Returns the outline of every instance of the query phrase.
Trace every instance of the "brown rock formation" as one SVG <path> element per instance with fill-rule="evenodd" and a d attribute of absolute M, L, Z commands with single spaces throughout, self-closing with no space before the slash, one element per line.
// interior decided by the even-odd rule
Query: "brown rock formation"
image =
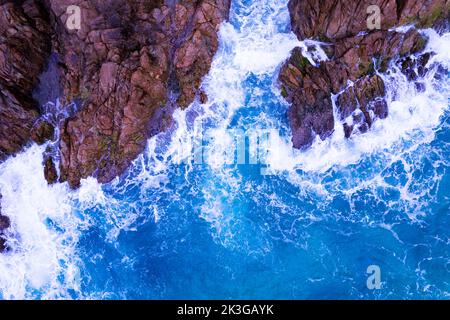
<path fill-rule="evenodd" d="M 55 133 L 60 133 L 60 181 L 67 181 L 76 188 L 81 178 L 93 175 L 101 182 L 107 182 L 124 171 L 132 160 L 144 150 L 147 138 L 162 131 L 170 125 L 172 112 L 177 107 L 185 108 L 197 97 L 205 99 L 198 91 L 203 76 L 207 73 L 218 46 L 217 32 L 220 23 L 227 18 L 231 0 L 137 0 L 133 1 L 119 0 L 39 0 L 9 1 L 1 0 L 0 7 L 0 160 L 18 151 L 31 139 L 40 144 L 55 137 L 54 125 L 62 125 Z M 45 111 L 40 109 L 33 96 L 42 104 L 48 99 L 54 99 L 60 93 L 64 103 L 76 102 L 79 110 L 61 124 L 55 115 L 39 118 Z M 81 10 L 81 30 L 69 30 L 66 25 L 69 15 L 66 8 L 76 4 Z M 56 174 L 53 159 L 47 157 L 45 161 L 45 175 L 53 181 Z M 52 49 L 56 53 L 49 58 Z M 43 73 L 47 61 L 47 71 Z"/>
<path fill-rule="evenodd" d="M 49 184 L 53 184 L 57 182 L 58 180 L 58 174 L 55 165 L 51 156 L 46 156 L 44 159 L 44 174 L 45 178 Z"/>
<path fill-rule="evenodd" d="M 48 14 L 40 1 L 0 1 L 0 161 L 21 149 L 23 145 L 27 143 L 30 137 L 30 131 L 39 115 L 39 107 L 32 97 L 32 92 L 38 83 L 38 78 L 44 67 L 46 59 L 50 53 L 51 33 Z"/>
<path fill-rule="evenodd" d="M 170 125 L 174 107 L 186 107 L 195 99 L 202 77 L 208 72 L 213 57 L 218 47 L 217 31 L 220 23 L 228 17 L 230 0 L 170 1 L 77 1 L 82 10 L 81 30 L 73 33 L 62 28 L 59 39 L 60 49 L 65 76 L 63 80 L 64 96 L 69 100 L 79 98 L 83 103 L 83 109 L 72 118 L 68 119 L 61 128 L 61 181 L 69 181 L 71 186 L 77 186 L 81 178 L 93 175 L 101 182 L 106 182 L 121 174 L 145 147 L 147 138 L 162 131 Z M 66 18 L 65 9 L 73 0 L 50 0 L 51 7 L 63 26 Z"/>
<path fill-rule="evenodd" d="M 39 145 L 55 138 L 60 138 L 59 151 L 50 144 L 44 155 L 44 175 L 48 182 L 67 181 L 73 187 L 78 187 L 81 178 L 93 175 L 101 182 L 106 182 L 121 174 L 144 148 L 149 137 L 162 131 L 170 125 L 173 110 L 177 107 L 185 108 L 197 97 L 203 101 L 207 98 L 199 90 L 202 78 L 208 71 L 218 46 L 217 31 L 221 22 L 227 19 L 231 0 L 85 0 L 0 0 L 0 161 L 17 152 L 31 139 Z M 81 7 L 81 29 L 72 31 L 66 27 L 67 9 L 71 4 Z M 53 101 L 61 95 L 63 103 L 76 102 L 78 110 L 60 110 L 41 108 L 48 100 Z M 0 252 L 8 249 L 3 232 L 10 226 L 10 219 L 0 214 Z M 59 152 L 60 178 L 53 156 Z M 69 118 L 61 120 L 63 114 Z"/>
<path fill-rule="evenodd" d="M 386 31 L 395 26 L 407 25 L 413 23 L 420 27 L 431 27 L 440 18 L 447 18 L 450 2 L 446 0 L 354 0 L 347 1 L 343 0 L 318 1 L 310 0 L 290 0 L 289 7 L 292 23 L 292 29 L 297 34 L 300 39 L 311 38 L 317 38 L 326 41 L 333 41 L 355 36 L 362 31 L 369 31 L 367 27 L 367 19 L 368 17 L 367 8 L 372 5 L 378 6 L 381 10 L 381 30 Z"/>
<path fill-rule="evenodd" d="M 389 30 L 394 27 L 414 23 L 419 26 L 430 26 L 439 19 L 446 19 L 449 15 L 450 1 L 441 0 L 425 1 L 365 1 L 328 1 L 290 0 L 289 5 L 293 29 L 299 39 L 312 38 L 326 41 L 329 45 L 326 49 L 329 60 L 322 62 L 317 66 L 312 66 L 302 54 L 300 48 L 295 49 L 281 71 L 280 78 L 283 96 L 292 104 L 288 114 L 293 134 L 293 143 L 295 148 L 304 148 L 309 146 L 317 134 L 324 140 L 333 132 L 334 120 L 331 96 L 338 94 L 336 104 L 342 121 L 352 114 L 353 125 L 342 124 L 348 138 L 356 127 L 360 133 L 368 130 L 376 118 L 385 118 L 388 114 L 387 105 L 383 98 L 385 94 L 384 82 L 375 73 L 375 68 L 385 71 L 391 60 L 403 57 L 404 71 L 412 74 L 415 67 L 408 67 L 407 56 L 421 51 L 425 47 L 426 41 L 414 28 L 404 34 Z M 378 5 L 381 10 L 381 29 L 370 31 L 367 26 L 367 8 L 371 5 Z M 348 80 L 353 82 L 354 86 L 348 86 Z M 425 55 L 422 59 L 429 58 Z"/>

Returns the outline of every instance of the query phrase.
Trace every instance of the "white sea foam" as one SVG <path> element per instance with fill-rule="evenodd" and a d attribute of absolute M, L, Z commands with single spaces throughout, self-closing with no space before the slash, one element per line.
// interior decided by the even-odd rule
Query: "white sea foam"
<path fill-rule="evenodd" d="M 220 47 L 214 58 L 210 71 L 204 79 L 202 86 L 209 98 L 208 102 L 202 105 L 195 101 L 187 110 L 176 110 L 173 115 L 175 127 L 168 139 L 166 134 L 161 134 L 150 139 L 148 143 L 145 160 L 146 164 L 142 166 L 143 173 L 140 178 L 145 179 L 161 174 L 167 174 L 169 165 L 182 163 L 193 156 L 200 139 L 204 139 L 213 134 L 215 144 L 206 152 L 205 159 L 208 165 L 218 169 L 229 163 L 229 159 L 224 158 L 232 152 L 230 148 L 235 146 L 230 142 L 235 138 L 228 129 L 232 118 L 238 109 L 245 107 L 245 93 L 244 82 L 249 75 L 261 76 L 274 74 L 276 70 L 286 59 L 293 48 L 300 46 L 317 48 L 313 53 L 308 53 L 308 57 L 314 61 L 321 61 L 327 58 L 320 46 L 319 42 L 310 41 L 304 44 L 298 40 L 293 32 L 283 32 L 289 24 L 289 14 L 287 8 L 287 0 L 274 2 L 269 0 L 255 2 L 250 5 L 237 1 L 233 2 L 234 9 L 231 14 L 231 22 L 225 22 L 221 25 L 219 33 Z M 205 128 L 209 128 L 207 136 L 203 136 Z M 194 113 L 195 119 L 188 120 Z"/>
<path fill-rule="evenodd" d="M 406 33 L 415 27 L 413 24 L 408 24 L 410 25 L 405 25 L 398 27 L 390 28 L 389 31 L 394 32 L 402 33 Z"/>
<path fill-rule="evenodd" d="M 233 24 L 229 22 L 222 24 L 219 35 L 221 48 L 215 57 L 209 74 L 205 79 L 203 86 L 206 90 L 208 96 L 212 98 L 214 104 L 226 106 L 232 113 L 237 108 L 243 107 L 245 92 L 242 86 L 245 79 L 251 74 L 257 75 L 272 74 L 279 65 L 288 57 L 291 50 L 301 44 L 293 33 L 282 33 L 279 29 L 281 24 L 286 26 L 288 21 L 287 8 L 287 1 L 276 1 L 265 0 L 255 2 L 242 12 L 235 12 L 232 16 Z"/>
<path fill-rule="evenodd" d="M 220 43 L 220 48 L 214 59 L 210 72 L 204 80 L 203 86 L 210 100 L 207 106 L 203 106 L 202 116 L 196 120 L 196 132 L 200 132 L 204 123 L 213 118 L 213 128 L 208 132 L 214 135 L 214 147 L 208 151 L 206 163 L 213 171 L 217 180 L 226 184 L 223 189 L 234 190 L 227 198 L 220 192 L 215 192 L 215 188 L 205 187 L 204 192 L 205 201 L 200 210 L 200 217 L 210 222 L 216 235 L 224 245 L 234 246 L 233 234 L 233 226 L 241 220 L 230 207 L 231 200 L 238 190 L 241 182 L 239 177 L 231 170 L 226 169 L 226 165 L 230 163 L 229 155 L 234 153 L 234 139 L 233 132 L 228 130 L 232 118 L 237 110 L 245 107 L 245 92 L 244 82 L 248 76 L 253 75 L 260 77 L 274 74 L 276 70 L 286 59 L 292 50 L 301 44 L 292 32 L 284 32 L 289 22 L 289 14 L 287 8 L 287 1 L 274 1 L 266 0 L 254 2 L 249 7 L 239 1 L 234 2 L 231 17 L 231 22 L 227 22 L 222 25 L 219 33 Z"/>
<path fill-rule="evenodd" d="M 314 66 L 317 66 L 317 64 L 323 61 L 328 61 L 329 58 L 322 47 L 324 46 L 328 46 L 329 44 L 318 41 L 310 40 L 311 39 L 307 39 L 301 42 L 300 41 L 299 46 L 302 50 L 302 55 L 307 58 L 310 63 Z"/>
<path fill-rule="evenodd" d="M 287 0 L 279 1 L 262 0 L 249 5 L 239 1 L 234 1 L 230 21 L 222 24 L 219 33 L 220 47 L 214 58 L 210 71 L 203 81 L 202 87 L 208 96 L 208 101 L 205 105 L 195 102 L 185 110 L 176 110 L 173 116 L 175 125 L 169 136 L 165 133 L 159 134 L 149 140 L 145 156 L 135 161 L 134 166 L 142 168 L 137 178 L 148 186 L 154 186 L 155 179 L 166 179 L 172 166 L 186 162 L 188 172 L 193 171 L 193 164 L 200 163 L 208 166 L 218 180 L 227 184 L 226 188 L 239 189 L 239 178 L 226 166 L 233 161 L 228 157 L 234 153 L 233 132 L 229 131 L 230 123 L 237 110 L 244 107 L 246 91 L 243 83 L 251 74 L 260 77 L 266 75 L 273 75 L 278 67 L 286 60 L 292 49 L 302 44 L 292 32 L 286 32 L 289 21 L 289 14 L 287 8 Z M 203 195 L 206 200 L 198 216 L 210 222 L 220 235 L 228 234 L 226 227 L 233 218 L 230 212 L 222 212 L 230 206 L 223 202 L 223 194 L 213 192 L 217 187 L 205 185 Z M 209 148 L 204 150 L 203 158 L 198 161 L 194 159 L 197 145 L 212 135 L 214 141 L 209 141 Z M 327 58 L 319 47 L 311 57 L 316 61 Z M 310 47 L 318 43 L 308 43 Z"/>
<path fill-rule="evenodd" d="M 78 256 L 77 244 L 82 231 L 89 227 L 91 218 L 83 211 L 97 205 L 107 204 L 108 199 L 104 194 L 99 183 L 93 178 L 82 180 L 80 188 L 76 191 L 70 190 L 66 183 L 49 186 L 43 175 L 43 153 L 46 147 L 33 145 L 18 155 L 10 158 L 0 165 L 0 192 L 2 196 L 2 213 L 8 216 L 11 221 L 11 226 L 7 232 L 8 244 L 11 250 L 5 254 L 0 254 L 0 296 L 5 299 L 16 299 L 31 298 L 52 299 L 82 297 L 80 271 L 82 264 Z M 123 221 L 114 221 L 114 216 L 108 219 L 120 229 L 127 226 Z"/>
<path fill-rule="evenodd" d="M 362 156 L 388 149 L 401 139 L 416 139 L 417 131 L 421 132 L 422 140 L 415 143 L 418 144 L 432 140 L 434 136 L 434 128 L 439 125 L 441 117 L 448 107 L 448 100 L 450 96 L 450 84 L 448 79 L 438 80 L 434 79 L 435 74 L 438 64 L 447 68 L 450 61 L 449 51 L 450 43 L 450 34 L 438 35 L 434 30 L 427 30 L 423 32 L 431 39 L 425 51 L 438 53 L 427 63 L 431 70 L 424 78 L 425 92 L 418 91 L 414 83 L 408 81 L 398 68 L 392 67 L 388 74 L 380 74 L 386 84 L 387 92 L 387 100 L 389 107 L 389 116 L 385 120 L 376 121 L 371 129 L 367 133 L 360 135 L 354 135 L 350 140 L 344 137 L 341 123 L 336 120 L 335 132 L 330 138 L 323 141 L 318 137 L 309 150 L 303 152 L 294 150 L 289 138 L 274 136 L 269 161 L 272 167 L 279 170 L 291 171 L 296 169 L 323 172 L 336 165 L 344 166 L 358 162 Z"/>
<path fill-rule="evenodd" d="M 232 189 L 240 183 L 234 172 L 225 168 L 229 162 L 226 158 L 235 146 L 229 130 L 231 120 L 237 111 L 245 106 L 246 87 L 244 82 L 250 74 L 260 78 L 270 75 L 275 77 L 277 68 L 288 58 L 291 50 L 297 46 L 302 48 L 302 53 L 313 65 L 328 59 L 322 47 L 326 44 L 311 40 L 299 42 L 293 33 L 285 33 L 289 20 L 287 9 L 287 1 L 259 1 L 244 9 L 234 10 L 231 16 L 232 21 L 223 24 L 219 32 L 220 48 L 215 57 L 210 71 L 203 81 L 203 87 L 210 100 L 204 105 L 195 103 L 185 111 L 177 111 L 174 116 L 176 127 L 172 136 L 166 153 L 161 156 L 156 148 L 158 137 L 150 140 L 148 158 L 153 159 L 155 164 L 167 173 L 168 166 L 176 160 L 185 159 L 192 155 L 194 140 L 200 136 L 206 124 L 214 134 L 214 148 L 209 151 L 206 163 L 219 181 L 228 182 L 228 188 Z M 336 166 L 346 166 L 357 163 L 363 156 L 372 154 L 385 150 L 390 153 L 395 152 L 395 144 L 404 139 L 420 139 L 416 145 L 431 141 L 434 136 L 434 129 L 440 122 L 440 118 L 448 106 L 449 84 L 435 81 L 433 72 L 429 72 L 425 78 L 425 92 L 419 92 L 413 83 L 408 82 L 406 78 L 399 70 L 391 69 L 391 74 L 380 74 L 387 86 L 389 110 L 388 118 L 374 123 L 370 131 L 363 135 L 355 135 L 350 139 L 345 139 L 341 122 L 336 121 L 333 135 L 324 141 L 317 137 L 311 148 L 305 152 L 293 149 L 289 136 L 278 134 L 270 134 L 269 154 L 265 161 L 270 165 L 271 173 L 280 174 L 287 173 L 288 180 L 305 188 L 316 190 L 320 194 L 324 194 L 325 190 L 319 182 L 306 179 L 297 175 L 296 170 L 300 169 L 305 172 L 322 173 Z M 215 194 L 212 188 L 205 188 L 204 195 L 207 200 L 203 206 L 200 215 L 222 233 L 232 217 L 233 212 L 224 213 L 224 204 L 220 202 L 221 195 Z M 438 53 L 430 60 L 429 67 L 436 63 L 448 68 L 449 58 L 447 49 L 450 45 L 448 34 L 440 36 L 431 29 L 423 32 L 431 39 L 426 50 Z M 277 125 L 285 126 L 262 111 L 254 127 L 273 128 Z M 187 119 L 190 113 L 198 114 L 191 125 Z M 404 190 L 401 195 L 406 198 L 408 194 Z M 257 106 L 264 101 L 253 101 Z M 238 1 L 233 4 L 238 7 L 242 5 Z M 280 95 L 280 105 L 284 104 Z"/>
<path fill-rule="evenodd" d="M 17 299 L 33 297 L 33 290 L 39 291 L 42 298 L 55 298 L 68 297 L 67 290 L 72 289 L 76 291 L 79 287 L 77 261 L 75 253 L 75 245 L 79 235 L 78 228 L 81 222 L 79 218 L 72 215 L 70 195 L 66 185 L 60 184 L 48 186 L 43 174 L 42 155 L 45 147 L 32 146 L 27 150 L 0 165 L 0 191 L 3 196 L 2 203 L 2 212 L 10 217 L 12 225 L 8 232 L 8 243 L 12 249 L 9 253 L 0 255 L 0 292 L 4 299 Z"/>
<path fill-rule="evenodd" d="M 300 191 L 310 190 L 320 197 L 329 195 L 329 191 L 342 191 L 348 199 L 364 188 L 374 189 L 378 186 L 386 189 L 390 187 L 378 173 L 370 179 L 360 178 L 356 179 L 342 190 L 339 186 L 325 186 L 321 180 L 316 178 L 332 168 L 343 167 L 356 164 L 364 158 L 382 152 L 384 158 L 390 159 L 386 165 L 391 165 L 396 161 L 403 161 L 398 152 L 409 154 L 421 145 L 433 141 L 436 127 L 440 124 L 444 113 L 448 108 L 450 93 L 450 82 L 446 79 L 436 79 L 435 74 L 439 66 L 447 68 L 450 61 L 448 48 L 450 47 L 449 34 L 439 35 L 434 30 L 424 30 L 423 33 L 430 39 L 426 51 L 435 53 L 428 64 L 430 70 L 422 80 L 426 90 L 418 90 L 414 83 L 408 81 L 398 68 L 393 65 L 387 74 L 379 74 L 386 84 L 389 115 L 386 119 L 376 121 L 368 133 L 355 135 L 350 139 L 345 138 L 342 123 L 335 121 L 335 130 L 331 137 L 323 141 L 318 136 L 308 151 L 295 151 L 289 136 L 278 134 L 271 134 L 266 162 L 270 165 L 271 174 L 284 174 L 288 181 L 300 187 Z M 278 66 L 289 56 L 288 50 L 272 50 L 274 56 L 270 59 L 262 55 L 255 54 L 255 59 L 233 58 L 232 52 L 237 47 L 247 53 L 260 46 L 251 46 L 268 40 L 267 35 L 256 28 L 256 32 L 251 32 L 251 42 L 245 36 L 250 30 L 242 31 L 243 37 L 239 37 L 240 33 L 233 31 L 229 23 L 223 29 L 221 44 L 229 50 L 222 50 L 216 58 L 211 71 L 204 85 L 213 104 L 227 107 L 226 119 L 231 119 L 234 112 L 240 108 L 244 108 L 244 93 L 247 88 L 241 86 L 249 72 L 261 77 L 267 74 L 273 74 Z M 211 223 L 218 235 L 232 233 L 229 226 L 239 222 L 240 217 L 219 200 L 224 198 L 208 189 L 203 192 L 208 196 L 200 216 Z M 412 172 L 405 163 L 408 179 L 404 185 L 398 187 L 400 198 L 408 203 L 407 213 L 412 220 L 423 213 L 421 200 L 429 190 L 416 191 L 411 189 L 413 181 Z M 290 34 L 281 34 L 289 45 L 279 47 L 301 46 L 303 55 L 314 64 L 328 59 L 321 47 L 326 44 L 308 41 L 299 42 Z M 227 170 L 219 170 L 224 163 L 213 161 L 216 176 L 223 182 L 229 181 L 228 188 L 235 191 L 241 182 Z M 217 147 L 224 151 L 230 144 L 225 131 L 229 123 L 216 115 L 217 136 L 221 137 L 223 144 Z M 274 124 L 285 125 L 262 113 L 257 120 L 256 126 L 273 128 Z M 248 48 L 243 48 L 239 45 L 241 38 Z M 315 45 L 315 51 L 306 49 Z M 339 118 L 335 107 L 335 120 Z M 221 77 L 231 71 L 231 76 Z M 280 39 L 280 35 L 268 39 Z M 298 170 L 305 172 L 299 176 Z M 266 47 L 271 48 L 271 41 Z M 331 96 L 332 102 L 337 98 Z M 414 141 L 411 146 L 409 141 Z"/>

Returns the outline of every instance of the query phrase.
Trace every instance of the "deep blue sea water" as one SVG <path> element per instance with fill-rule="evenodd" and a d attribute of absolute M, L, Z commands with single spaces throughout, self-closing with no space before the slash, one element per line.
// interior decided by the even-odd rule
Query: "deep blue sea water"
<path fill-rule="evenodd" d="M 432 70 L 424 80 L 427 84 L 426 92 L 418 92 L 394 68 L 384 78 L 389 90 L 390 112 L 389 118 L 376 124 L 370 133 L 345 140 L 339 123 L 334 134 L 328 141 L 317 141 L 308 152 L 292 151 L 286 113 L 288 106 L 280 96 L 276 81 L 280 66 L 295 46 L 302 45 L 290 31 L 286 1 L 234 1 L 230 21 L 221 27 L 221 46 L 203 86 L 209 97 L 208 104 L 194 103 L 187 111 L 176 111 L 174 128 L 149 140 L 149 146 L 123 177 L 103 186 L 90 179 L 84 180 L 80 191 L 69 191 L 66 185 L 46 186 L 41 171 L 42 148 L 35 146 L 0 166 L 0 186 L 3 210 L 12 217 L 11 243 L 19 249 L 0 259 L 0 296 L 6 298 L 197 299 L 343 299 L 450 298 L 450 141 L 449 82 L 448 73 L 438 79 Z M 274 130 L 266 161 L 250 165 L 249 140 L 244 163 L 224 163 L 224 152 L 234 153 L 236 128 L 247 135 L 269 129 Z M 447 70 L 450 60 L 448 55 L 449 37 L 427 31 L 431 38 L 431 48 L 439 53 L 434 63 Z M 194 160 L 191 149 L 199 132 L 215 137 L 203 142 L 208 159 L 201 162 Z M 367 267 L 377 265 L 381 271 L 381 289 L 370 290 L 367 286 Z M 261 174 L 269 166 L 272 174 Z"/>

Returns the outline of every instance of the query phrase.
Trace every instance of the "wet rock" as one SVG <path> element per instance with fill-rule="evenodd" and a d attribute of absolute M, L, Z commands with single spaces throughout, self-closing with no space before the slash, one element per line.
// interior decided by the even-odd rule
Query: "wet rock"
<path fill-rule="evenodd" d="M 10 227 L 10 222 L 9 218 L 0 214 L 0 231 L 4 231 L 6 229 Z"/>
<path fill-rule="evenodd" d="M 40 145 L 44 144 L 45 142 L 49 140 L 53 140 L 55 131 L 53 125 L 48 122 L 49 121 L 42 120 L 37 122 L 31 131 L 31 139 L 35 142 Z"/>
<path fill-rule="evenodd" d="M 367 10 L 369 6 L 374 5 L 379 6 L 381 13 L 381 30 L 386 31 L 394 27 L 415 23 L 420 27 L 430 27 L 438 21 L 445 20 L 448 16 L 450 8 L 450 3 L 445 0 L 434 0 L 430 1 L 416 0 L 401 1 L 395 0 L 365 0 L 333 1 L 299 0 L 290 0 L 289 5 L 293 31 L 302 39 L 311 38 L 315 38 L 328 41 L 334 41 L 358 35 L 361 32 L 369 32 L 367 25 Z"/>
<path fill-rule="evenodd" d="M 352 118 L 350 122 L 352 124 L 344 123 L 344 131 L 347 138 L 351 136 L 354 128 L 358 128 L 359 132 L 364 133 L 371 127 L 373 122 L 377 119 L 385 119 L 388 115 L 388 109 L 386 101 L 383 98 L 385 94 L 385 89 L 383 81 L 377 74 L 373 76 L 367 76 L 359 80 L 355 85 L 350 87 L 337 97 L 337 106 L 341 121 L 349 117 Z"/>
<path fill-rule="evenodd" d="M 10 227 L 10 221 L 8 217 L 2 215 L 1 210 L 1 201 L 0 204 L 0 232 Z M 0 202 L 2 198 L 2 197 L 1 193 L 0 196 Z"/>
<path fill-rule="evenodd" d="M 0 234 L 0 253 L 4 253 L 4 252 L 8 251 L 7 242 L 6 244 L 6 239 L 1 236 Z"/>
<path fill-rule="evenodd" d="M 0 253 L 2 253 L 8 250 L 8 248 L 6 244 L 6 239 L 4 235 L 4 231 L 10 227 L 10 220 L 8 217 L 1 214 L 1 202 L 0 204 Z M 0 201 L 2 197 L 2 196 L 0 193 Z"/>
<path fill-rule="evenodd" d="M 330 97 L 330 92 L 332 89 L 331 81 L 326 70 L 323 66 L 317 68 L 310 64 L 308 60 L 302 56 L 301 49 L 296 47 L 293 52 L 290 60 L 285 66 L 280 74 L 280 79 L 283 84 L 283 92 L 285 96 L 292 104 L 288 114 L 289 119 L 293 133 L 293 143 L 295 148 L 307 148 L 312 142 L 317 133 L 323 140 L 331 134 L 334 126 L 333 109 Z"/>
<path fill-rule="evenodd" d="M 202 104 L 206 104 L 208 102 L 208 98 L 207 94 L 203 91 L 201 91 L 199 96 L 200 98 L 200 103 Z"/>
<path fill-rule="evenodd" d="M 44 106 L 49 102 L 54 103 L 61 96 L 60 79 L 60 72 L 58 63 L 59 59 L 58 55 L 54 52 L 53 52 L 48 59 L 45 68 L 39 77 L 39 83 L 33 91 L 33 98 L 38 102 L 39 106 Z"/>
<path fill-rule="evenodd" d="M 50 185 L 56 183 L 58 180 L 58 174 L 52 157 L 51 156 L 47 156 L 44 160 L 44 174 L 45 178 Z"/>
<path fill-rule="evenodd" d="M 290 57 L 281 70 L 279 78 L 283 95 L 291 105 L 288 115 L 293 135 L 292 141 L 295 148 L 307 148 L 318 135 L 322 140 L 332 134 L 334 127 L 332 96 L 336 96 L 336 105 L 346 138 L 356 131 L 362 133 L 368 131 L 376 119 L 385 119 L 388 115 L 388 107 L 384 98 L 385 92 L 384 83 L 375 71 L 385 72 L 392 61 L 401 60 L 403 72 L 413 81 L 426 72 L 425 65 L 429 58 L 424 54 L 416 61 L 412 61 L 410 56 L 423 50 L 428 40 L 414 29 L 404 32 L 397 32 L 391 28 L 407 24 L 430 25 L 448 15 L 450 3 L 442 0 L 429 1 L 425 3 L 421 1 L 328 1 L 290 0 L 289 6 L 292 28 L 300 40 L 311 38 L 327 41 L 327 53 L 329 60 L 320 62 L 313 67 L 303 55 L 300 48 L 294 49 Z M 380 30 L 368 30 L 366 9 L 370 5 L 379 5 L 382 13 Z"/>
<path fill-rule="evenodd" d="M 38 77 L 44 67 L 47 58 L 50 53 L 51 41 L 51 30 L 48 17 L 42 1 L 0 1 L 0 8 L 0 161 L 17 152 L 27 143 L 30 137 L 30 131 L 39 115 L 39 108 L 36 102 L 32 97 L 32 92 L 38 83 Z"/>
<path fill-rule="evenodd" d="M 422 77 L 426 74 L 427 70 L 426 66 L 431 56 L 430 52 L 425 54 L 421 55 L 417 58 L 413 57 L 407 57 L 399 61 L 401 68 L 402 72 L 407 76 L 408 80 L 412 81 L 416 80 L 420 77 Z"/>
<path fill-rule="evenodd" d="M 118 0 L 114 1 L 80 1 L 83 21 L 81 30 L 75 31 L 62 30 L 58 37 L 60 62 L 63 66 L 62 89 L 67 101 L 78 99 L 82 101 L 82 110 L 61 125 L 60 161 L 61 181 L 68 181 L 72 187 L 78 186 L 80 179 L 93 175 L 101 182 L 107 182 L 121 174 L 145 147 L 148 138 L 168 128 L 172 122 L 172 113 L 175 108 L 188 106 L 198 96 L 201 79 L 208 72 L 214 55 L 218 47 L 217 31 L 220 23 L 226 19 L 229 12 L 230 0 L 131 1 Z M 72 1 L 50 0 L 51 9 L 59 19 L 59 24 L 64 25 L 66 18 L 65 9 Z"/>
<path fill-rule="evenodd" d="M 45 1 L 0 1 L 0 161 L 20 150 L 31 138 L 40 144 L 53 137 L 55 131 L 48 122 L 42 120 L 40 106 L 61 96 L 63 105 L 69 102 L 76 102 L 80 109 L 74 114 L 70 114 L 57 130 L 60 134 L 60 160 L 61 181 L 68 181 L 72 187 L 77 187 L 81 178 L 93 175 L 101 182 L 106 182 L 121 174 L 145 147 L 148 138 L 166 129 L 172 122 L 172 113 L 177 107 L 185 108 L 197 98 L 203 99 L 199 90 L 202 78 L 208 72 L 214 55 L 218 48 L 218 29 L 221 22 L 227 19 L 231 0 L 176 0 L 134 1 L 118 0 L 96 1 L 49 0 Z M 68 6 L 75 4 L 81 8 L 81 30 L 69 30 L 66 26 Z M 52 181 L 54 171 L 49 163 L 47 172 Z"/>

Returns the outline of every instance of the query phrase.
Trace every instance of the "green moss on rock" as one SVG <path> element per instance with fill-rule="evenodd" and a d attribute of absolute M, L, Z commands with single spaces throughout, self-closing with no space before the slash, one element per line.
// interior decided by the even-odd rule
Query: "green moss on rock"
<path fill-rule="evenodd" d="M 432 11 L 419 21 L 418 26 L 418 27 L 423 28 L 428 28 L 432 27 L 435 22 L 443 15 L 444 11 L 439 7 L 436 8 L 432 10 Z"/>
<path fill-rule="evenodd" d="M 288 96 L 288 94 L 286 88 L 283 86 L 282 85 L 281 92 L 282 97 L 286 99 Z"/>
<path fill-rule="evenodd" d="M 307 66 L 311 65 L 308 59 L 303 56 L 300 52 L 296 52 L 292 58 L 292 59 L 291 63 L 301 71 L 303 71 L 305 70 Z"/>

